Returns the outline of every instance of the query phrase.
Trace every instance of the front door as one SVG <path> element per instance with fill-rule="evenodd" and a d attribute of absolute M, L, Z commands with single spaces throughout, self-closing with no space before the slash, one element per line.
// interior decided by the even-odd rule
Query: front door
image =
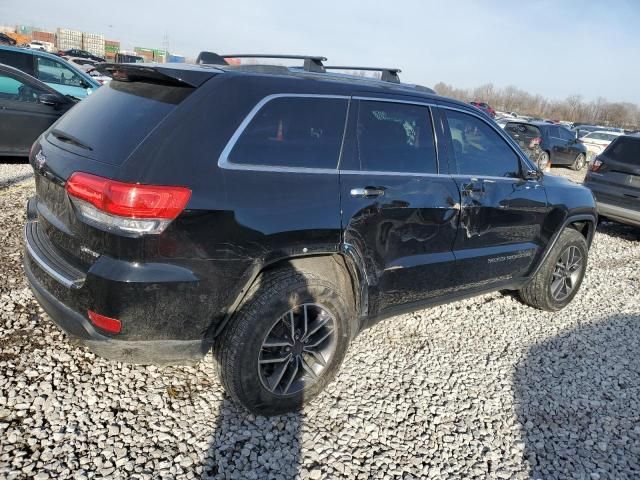
<path fill-rule="evenodd" d="M 450 290 L 453 284 L 452 270 L 455 264 L 452 249 L 458 222 L 459 194 L 455 183 L 449 175 L 440 175 L 430 107 L 423 105 L 389 100 L 371 99 L 352 100 L 347 131 L 340 165 L 341 203 L 344 245 L 365 268 L 368 288 L 368 314 L 373 315 L 391 311 L 398 307 L 419 303 Z"/>
<path fill-rule="evenodd" d="M 54 107 L 40 103 L 39 96 L 44 93 L 48 93 L 18 76 L 1 71 L 0 76 L 0 131 L 0 153 L 14 155 L 25 155 L 39 135 L 43 132 L 60 116 L 60 112 L 56 111 Z"/>
<path fill-rule="evenodd" d="M 541 230 L 547 209 L 546 195 L 542 184 L 536 180 L 523 179 L 524 162 L 503 136 L 504 134 L 479 115 L 443 108 L 443 116 L 445 120 L 446 141 L 454 167 L 454 175 L 461 197 L 460 223 L 453 249 L 457 261 L 456 270 L 457 282 L 464 288 L 483 288 L 495 283 L 527 275 L 535 259 L 544 247 Z"/>

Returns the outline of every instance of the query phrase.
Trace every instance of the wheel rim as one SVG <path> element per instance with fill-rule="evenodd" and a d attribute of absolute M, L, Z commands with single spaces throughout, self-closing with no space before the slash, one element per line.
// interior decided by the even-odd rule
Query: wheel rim
<path fill-rule="evenodd" d="M 580 279 L 583 263 L 583 255 L 577 246 L 569 246 L 560 256 L 554 268 L 552 275 L 552 281 L 550 286 L 552 297 L 557 301 L 563 301 L 575 290 L 576 286 Z"/>
<path fill-rule="evenodd" d="M 581 154 L 579 154 L 577 159 L 576 160 L 576 168 L 579 170 L 583 168 L 585 163 L 585 156 Z"/>
<path fill-rule="evenodd" d="M 258 357 L 259 376 L 263 386 L 274 395 L 285 396 L 297 393 L 317 381 L 327 368 L 334 354 L 336 347 L 335 320 L 325 307 L 315 304 L 303 304 L 288 311 L 275 322 L 263 340 Z"/>

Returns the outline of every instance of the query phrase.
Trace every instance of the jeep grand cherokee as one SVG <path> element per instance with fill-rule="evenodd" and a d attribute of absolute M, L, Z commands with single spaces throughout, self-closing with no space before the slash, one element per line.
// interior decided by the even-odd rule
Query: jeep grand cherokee
<path fill-rule="evenodd" d="M 433 94 L 430 89 L 399 83 L 396 70 L 382 69 L 382 79 L 356 77 L 325 69 L 320 58 L 308 57 L 303 68 L 271 66 L 106 65 L 113 79 L 56 122 L 33 146 L 30 159 L 36 175 L 36 194 L 27 205 L 25 272 L 35 296 L 48 314 L 68 335 L 102 356 L 127 362 L 174 363 L 198 359 L 213 349 L 222 383 L 232 398 L 256 413 L 271 414 L 294 410 L 319 393 L 335 374 L 353 337 L 372 323 L 397 314 L 497 290 L 516 290 L 527 305 L 551 311 L 563 308 L 574 298 L 582 281 L 596 222 L 595 202 L 589 190 L 569 181 L 541 173 L 510 137 L 475 107 Z"/>

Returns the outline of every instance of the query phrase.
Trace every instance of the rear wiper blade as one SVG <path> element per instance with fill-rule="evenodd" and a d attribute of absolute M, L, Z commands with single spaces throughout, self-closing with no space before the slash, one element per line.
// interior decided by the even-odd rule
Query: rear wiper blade
<path fill-rule="evenodd" d="M 76 138 L 72 136 L 55 129 L 50 132 L 54 136 L 59 140 L 65 143 L 69 143 L 70 144 L 86 150 L 92 151 L 93 149 L 89 146 L 83 143 Z"/>

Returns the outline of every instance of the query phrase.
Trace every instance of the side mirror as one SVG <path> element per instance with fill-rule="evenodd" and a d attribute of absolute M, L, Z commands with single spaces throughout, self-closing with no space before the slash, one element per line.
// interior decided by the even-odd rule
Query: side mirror
<path fill-rule="evenodd" d="M 538 180 L 542 177 L 543 173 L 539 170 L 534 170 L 530 169 L 525 171 L 524 175 L 524 179 L 527 180 Z"/>
<path fill-rule="evenodd" d="M 55 108 L 59 107 L 62 103 L 60 99 L 60 98 L 53 94 L 46 93 L 44 94 L 39 95 L 38 99 L 39 103 L 45 105 L 52 106 Z"/>

